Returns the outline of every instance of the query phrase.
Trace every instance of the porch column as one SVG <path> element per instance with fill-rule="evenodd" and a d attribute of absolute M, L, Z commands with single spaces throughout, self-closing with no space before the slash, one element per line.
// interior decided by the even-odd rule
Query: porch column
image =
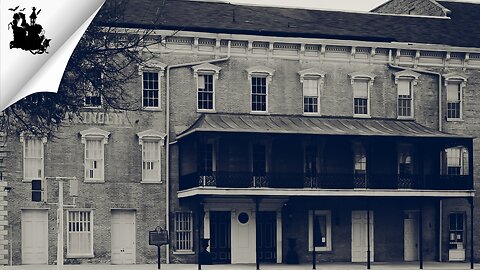
<path fill-rule="evenodd" d="M 283 246 L 282 235 L 282 212 L 283 211 L 280 210 L 276 211 L 276 223 L 277 231 L 276 229 L 277 235 L 276 233 L 277 247 L 277 263 L 282 263 L 283 254 L 282 253 Z"/>
<path fill-rule="evenodd" d="M 368 199 L 367 204 L 367 269 L 371 269 L 371 256 L 370 237 L 370 202 Z"/>
<path fill-rule="evenodd" d="M 474 259 L 475 261 L 474 254 L 474 204 L 473 197 L 469 197 L 471 198 L 468 198 L 470 206 L 470 254 L 470 269 L 474 269 Z"/>
<path fill-rule="evenodd" d="M 197 210 L 197 229 L 198 233 L 197 246 L 197 269 L 200 270 L 202 269 L 201 255 L 202 251 L 202 243 L 201 238 L 202 240 L 202 234 L 201 232 L 203 220 L 204 220 L 203 205 L 201 201 L 199 201 L 199 206 Z"/>
<path fill-rule="evenodd" d="M 255 198 L 255 208 L 256 226 L 256 240 L 257 242 L 255 247 L 256 255 L 256 270 L 259 270 L 260 268 L 260 261 L 258 247 L 259 237 L 258 239 L 259 233 L 259 229 L 258 231 L 259 225 L 258 227 L 259 221 L 258 223 L 259 215 L 259 198 Z"/>
<path fill-rule="evenodd" d="M 210 211 L 211 210 L 208 209 L 204 210 L 203 227 L 203 238 L 208 239 L 210 239 Z M 207 251 L 211 252 L 210 251 L 210 244 L 207 248 Z"/>
<path fill-rule="evenodd" d="M 312 269 L 316 270 L 316 258 L 315 241 L 315 231 L 316 233 L 315 226 L 315 210 L 312 210 L 312 245 L 313 243 L 312 252 Z"/>
<path fill-rule="evenodd" d="M 421 197 L 419 202 L 420 204 L 419 223 L 419 268 L 422 269 L 423 269 L 423 200 Z"/>

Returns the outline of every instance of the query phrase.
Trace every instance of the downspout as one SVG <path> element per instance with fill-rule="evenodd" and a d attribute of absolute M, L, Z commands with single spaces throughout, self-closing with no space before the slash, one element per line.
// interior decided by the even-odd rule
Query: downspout
<path fill-rule="evenodd" d="M 166 177 L 165 181 L 166 191 L 166 230 L 170 230 L 170 210 L 169 212 L 170 205 L 169 201 L 170 197 L 169 187 L 170 167 L 169 169 L 170 151 L 170 89 L 170 70 L 172 69 L 198 65 L 206 63 L 214 63 L 226 61 L 230 59 L 230 54 L 231 42 L 229 39 L 228 46 L 227 57 L 216 59 L 205 60 L 201 61 L 178 64 L 172 65 L 168 65 L 166 68 L 166 108 L 165 112 L 166 116 L 166 126 L 165 128 L 167 136 L 166 151 Z M 169 264 L 170 262 L 170 247 L 169 243 L 166 247 L 166 263 Z"/>
<path fill-rule="evenodd" d="M 443 127 L 442 108 L 442 74 L 437 72 L 426 70 L 407 67 L 400 66 L 392 64 L 392 49 L 389 49 L 388 64 L 389 67 L 398 69 L 415 71 L 415 72 L 427 74 L 434 75 L 438 76 L 438 130 L 441 131 L 443 130 L 442 125 Z"/>

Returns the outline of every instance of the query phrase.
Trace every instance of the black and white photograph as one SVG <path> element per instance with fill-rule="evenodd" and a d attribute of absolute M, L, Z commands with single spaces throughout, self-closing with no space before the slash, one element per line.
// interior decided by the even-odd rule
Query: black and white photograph
<path fill-rule="evenodd" d="M 2 4 L 2 42 L 0 136 L 0 268 L 7 270 L 311 270 L 410 269 L 455 270 L 480 269 L 480 175 L 480 0 L 334 0 L 86 0 L 58 5 L 38 0 L 10 0 Z"/>

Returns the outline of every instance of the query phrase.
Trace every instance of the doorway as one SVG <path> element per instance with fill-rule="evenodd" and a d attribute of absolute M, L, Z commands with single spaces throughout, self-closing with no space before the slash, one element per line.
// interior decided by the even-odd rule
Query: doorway
<path fill-rule="evenodd" d="M 217 264 L 231 264 L 231 212 L 227 211 L 210 211 L 210 251 L 212 258 L 212 263 Z"/>
<path fill-rule="evenodd" d="M 135 235 L 135 211 L 131 210 L 112 210 L 111 223 L 111 264 L 135 264 L 135 250 L 136 246 Z"/>
<path fill-rule="evenodd" d="M 419 241 L 419 211 L 405 211 L 404 216 L 404 261 L 417 261 L 419 257 L 419 247 L 418 249 Z"/>
<path fill-rule="evenodd" d="M 352 262 L 367 262 L 367 258 L 368 242 L 367 243 L 368 235 L 367 227 L 368 221 L 368 216 L 367 211 L 361 210 L 363 211 L 352 211 Z M 373 211 L 370 211 L 369 215 L 370 223 L 369 229 L 370 239 L 370 261 L 373 262 L 374 260 L 374 233 L 373 226 L 374 222 Z"/>
<path fill-rule="evenodd" d="M 276 263 L 277 252 L 276 229 L 277 226 L 276 221 L 276 212 L 258 212 L 257 217 L 257 236 L 256 243 L 258 247 L 258 254 L 260 262 L 267 262 Z"/>

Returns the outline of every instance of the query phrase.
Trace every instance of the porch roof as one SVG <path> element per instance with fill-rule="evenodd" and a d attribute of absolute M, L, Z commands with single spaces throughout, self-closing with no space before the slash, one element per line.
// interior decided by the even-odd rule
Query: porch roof
<path fill-rule="evenodd" d="M 324 117 L 273 115 L 231 114 L 202 114 L 189 128 L 177 135 L 177 140 L 195 132 L 221 132 L 244 133 L 298 134 L 325 135 L 375 136 L 409 137 L 430 138 L 472 139 L 474 137 L 463 135 L 451 134 L 439 131 L 422 125 L 412 120 L 382 119 L 370 118 Z"/>

